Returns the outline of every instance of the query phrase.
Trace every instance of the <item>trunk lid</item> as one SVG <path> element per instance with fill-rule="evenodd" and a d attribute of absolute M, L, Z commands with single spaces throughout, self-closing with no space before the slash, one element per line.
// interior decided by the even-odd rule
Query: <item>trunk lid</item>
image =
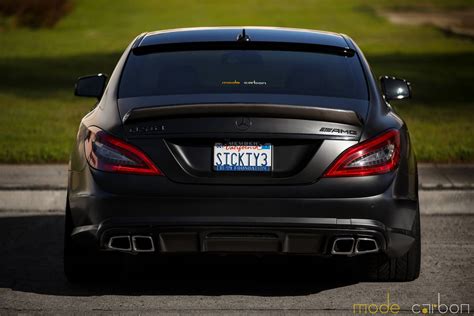
<path fill-rule="evenodd" d="M 243 104 L 198 104 L 134 108 L 122 116 L 127 141 L 141 148 L 172 181 L 183 183 L 210 184 L 265 184 L 269 185 L 280 184 L 302 184 L 315 182 L 330 164 L 343 150 L 357 142 L 360 138 L 362 127 L 360 117 L 355 111 L 305 106 L 241 103 Z M 239 171 L 227 172 L 214 171 L 214 145 L 232 142 L 271 144 L 272 152 L 272 167 L 270 172 Z"/>

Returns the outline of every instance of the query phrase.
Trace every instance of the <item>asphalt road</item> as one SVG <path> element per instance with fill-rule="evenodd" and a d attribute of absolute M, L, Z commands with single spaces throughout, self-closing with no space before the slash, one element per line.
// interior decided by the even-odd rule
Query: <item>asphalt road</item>
<path fill-rule="evenodd" d="M 8 313 L 70 313 L 97 313 L 154 314 L 158 311 L 168 314 L 178 314 L 189 312 L 201 314 L 261 314 L 265 312 L 273 314 L 314 314 L 318 312 L 326 314 L 353 314 L 353 304 L 382 304 L 386 299 L 386 293 L 390 292 L 390 302 L 401 305 L 402 313 L 411 314 L 412 304 L 432 304 L 437 302 L 439 292 L 442 304 L 468 304 L 474 312 L 474 218 L 473 214 L 422 215 L 422 271 L 419 280 L 407 283 L 372 283 L 360 281 L 351 275 L 357 273 L 350 269 L 350 262 L 335 265 L 331 262 L 311 264 L 301 259 L 289 263 L 283 260 L 257 264 L 246 258 L 219 259 L 218 264 L 202 265 L 186 262 L 164 266 L 149 265 L 133 260 L 129 269 L 124 269 L 118 274 L 115 282 L 88 283 L 80 285 L 70 285 L 63 276 L 61 257 L 62 253 L 63 215 L 59 213 L 0 213 L 0 315 Z"/>

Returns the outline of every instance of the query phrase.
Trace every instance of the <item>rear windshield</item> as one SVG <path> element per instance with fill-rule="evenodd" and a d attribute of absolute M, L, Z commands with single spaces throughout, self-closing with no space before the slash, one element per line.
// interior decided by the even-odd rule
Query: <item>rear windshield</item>
<path fill-rule="evenodd" d="M 132 53 L 128 59 L 123 71 L 119 89 L 119 98 L 166 95 L 228 93 L 306 95 L 358 99 L 368 100 L 368 94 L 365 78 L 357 56 L 344 56 L 326 53 L 289 51 L 253 50 L 202 50 L 186 51 L 161 52 L 138 55 Z"/>

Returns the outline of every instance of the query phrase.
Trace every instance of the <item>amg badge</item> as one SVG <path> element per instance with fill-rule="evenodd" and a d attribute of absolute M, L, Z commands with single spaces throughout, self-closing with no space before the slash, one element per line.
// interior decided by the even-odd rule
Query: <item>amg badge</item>
<path fill-rule="evenodd" d="M 343 134 L 352 135 L 357 135 L 357 131 L 356 130 L 346 129 L 332 128 L 322 127 L 320 130 L 320 132 L 329 133 Z"/>

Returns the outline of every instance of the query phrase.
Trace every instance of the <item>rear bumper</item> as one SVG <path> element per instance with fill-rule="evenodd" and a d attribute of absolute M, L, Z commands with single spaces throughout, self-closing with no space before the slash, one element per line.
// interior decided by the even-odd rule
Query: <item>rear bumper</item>
<path fill-rule="evenodd" d="M 376 196 L 352 198 L 240 198 L 127 196 L 107 193 L 96 189 L 93 194 L 69 194 L 69 200 L 74 228 L 72 235 L 73 240 L 87 247 L 93 247 L 105 250 L 110 237 L 120 235 L 144 235 L 153 237 L 156 252 L 163 253 L 213 252 L 246 252 L 321 255 L 330 255 L 334 239 L 338 237 L 364 238 L 368 237 L 376 240 L 380 250 L 392 257 L 399 257 L 408 251 L 415 240 L 412 234 L 412 229 L 415 218 L 418 214 L 418 204 L 416 200 L 393 198 L 390 186 L 387 191 Z"/>

